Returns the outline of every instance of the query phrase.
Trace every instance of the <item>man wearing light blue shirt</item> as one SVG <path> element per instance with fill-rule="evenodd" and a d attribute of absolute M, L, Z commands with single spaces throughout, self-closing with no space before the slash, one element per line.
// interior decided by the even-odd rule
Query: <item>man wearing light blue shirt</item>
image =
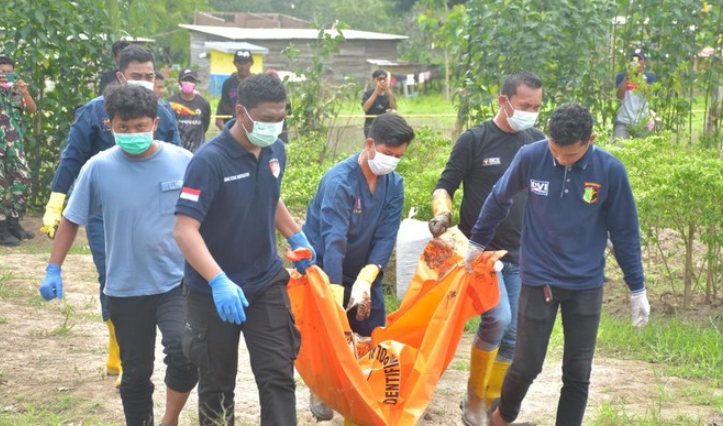
<path fill-rule="evenodd" d="M 153 133 L 159 124 L 157 99 L 151 91 L 136 85 L 110 86 L 106 91 L 104 102 L 116 145 L 96 155 L 83 166 L 57 232 L 46 275 L 39 289 L 44 299 L 62 298 L 63 285 L 60 268 L 74 240 L 80 225 L 85 225 L 97 215 L 102 214 L 107 260 L 107 278 L 104 292 L 108 299 L 108 309 L 116 330 L 124 372 L 120 389 L 127 426 L 154 425 L 152 397 L 154 386 L 150 379 L 154 369 L 156 326 L 160 329 L 165 350 L 167 403 L 161 425 L 177 425 L 180 412 L 197 380 L 197 370 L 184 355 L 181 344 L 186 322 L 181 287 L 183 275 L 183 257 L 173 237 L 174 210 L 182 185 L 184 173 L 192 155 L 186 150 L 171 144 L 154 140 Z"/>

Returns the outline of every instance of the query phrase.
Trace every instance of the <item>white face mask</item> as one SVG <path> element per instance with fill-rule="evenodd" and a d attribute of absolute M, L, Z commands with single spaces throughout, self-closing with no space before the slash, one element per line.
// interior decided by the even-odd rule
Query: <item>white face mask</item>
<path fill-rule="evenodd" d="M 512 105 L 508 97 L 507 99 L 508 103 L 513 110 L 513 115 L 510 117 L 507 113 L 505 108 L 503 108 L 507 117 L 507 121 L 510 126 L 513 130 L 517 132 L 532 128 L 534 125 L 539 114 L 539 112 L 529 112 L 515 109 Z"/>
<path fill-rule="evenodd" d="M 376 175 L 385 175 L 390 173 L 395 170 L 401 159 L 399 158 L 381 153 L 375 150 L 375 155 L 374 159 L 368 159 L 368 164 L 372 172 Z"/>
<path fill-rule="evenodd" d="M 150 82 L 145 80 L 126 80 L 125 77 L 124 76 L 124 81 L 125 79 L 127 84 L 132 85 L 143 87 L 149 90 L 154 91 L 154 82 Z"/>

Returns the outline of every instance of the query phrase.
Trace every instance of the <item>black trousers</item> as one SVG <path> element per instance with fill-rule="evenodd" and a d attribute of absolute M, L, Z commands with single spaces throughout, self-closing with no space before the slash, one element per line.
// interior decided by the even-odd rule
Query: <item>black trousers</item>
<path fill-rule="evenodd" d="M 506 422 L 513 422 L 518 416 L 521 404 L 530 386 L 542 369 L 546 354 L 550 337 L 559 308 L 561 312 L 564 336 L 563 375 L 563 384 L 557 408 L 556 426 L 581 426 L 587 402 L 592 361 L 595 349 L 601 309 L 603 291 L 602 287 L 590 290 L 580 291 L 565 290 L 552 287 L 552 300 L 547 303 L 542 288 L 523 285 L 519 301 L 517 336 L 517 343 L 513 361 L 504 380 L 499 408 L 501 416 Z"/>
<path fill-rule="evenodd" d="M 165 382 L 170 389 L 182 393 L 191 391 L 198 381 L 197 370 L 183 353 L 182 344 L 186 321 L 181 287 L 179 286 L 168 292 L 156 295 L 132 297 L 108 297 L 108 309 L 116 330 L 116 335 L 120 349 L 123 373 L 120 391 L 127 426 L 154 426 L 154 419 L 152 395 L 154 388 L 151 378 L 154 369 L 156 332 L 156 328 L 160 329 L 165 356 L 164 361 L 167 366 Z"/>
<path fill-rule="evenodd" d="M 189 326 L 184 339 L 184 351 L 199 369 L 199 421 L 202 426 L 234 425 L 234 393 L 237 371 L 239 338 L 242 330 L 249 353 L 251 366 L 259 392 L 262 426 L 292 426 L 297 424 L 293 364 L 300 347 L 300 336 L 293 319 L 289 297 L 286 288 L 290 277 L 283 268 L 259 294 L 248 295 L 249 307 L 245 309 L 247 320 L 240 326 L 222 321 L 217 312 L 211 295 L 189 292 L 186 296 L 187 313 Z"/>

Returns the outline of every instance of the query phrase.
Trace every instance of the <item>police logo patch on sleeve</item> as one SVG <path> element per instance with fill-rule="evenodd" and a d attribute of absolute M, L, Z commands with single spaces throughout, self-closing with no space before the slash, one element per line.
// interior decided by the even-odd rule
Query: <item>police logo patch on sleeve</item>
<path fill-rule="evenodd" d="M 272 174 L 278 179 L 278 178 L 280 174 L 280 167 L 279 160 L 275 158 L 274 158 L 269 161 L 269 163 L 270 169 Z"/>

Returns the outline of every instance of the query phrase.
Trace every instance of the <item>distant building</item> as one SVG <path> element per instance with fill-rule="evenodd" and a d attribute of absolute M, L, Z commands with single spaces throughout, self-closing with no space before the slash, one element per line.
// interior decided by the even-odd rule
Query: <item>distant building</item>
<path fill-rule="evenodd" d="M 219 93 L 223 75 L 228 76 L 233 70 L 231 54 L 242 42 L 254 55 L 255 62 L 251 72 L 260 72 L 265 69 L 301 71 L 311 64 L 313 49 L 308 45 L 318 38 L 318 30 L 309 27 L 307 22 L 280 14 L 232 14 L 197 12 L 194 25 L 178 25 L 190 32 L 191 46 L 191 67 L 198 69 L 200 78 L 213 94 Z M 342 30 L 346 40 L 339 45 L 340 51 L 332 57 L 328 64 L 333 80 L 342 81 L 345 76 L 350 76 L 360 82 L 364 82 L 370 78 L 368 59 L 392 61 L 397 61 L 397 44 L 408 37 L 400 35 L 352 30 Z M 295 70 L 290 70 L 289 59 L 281 52 L 291 44 L 299 51 L 295 59 Z M 336 30 L 326 30 L 335 36 Z M 241 25 L 253 25 L 257 27 L 241 27 Z M 215 22 L 215 25 L 206 25 Z"/>

